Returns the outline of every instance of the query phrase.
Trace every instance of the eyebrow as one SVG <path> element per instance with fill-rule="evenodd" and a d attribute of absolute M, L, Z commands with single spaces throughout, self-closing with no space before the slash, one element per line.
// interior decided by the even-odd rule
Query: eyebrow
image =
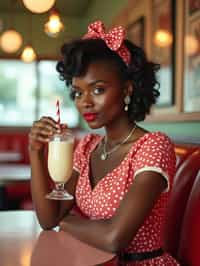
<path fill-rule="evenodd" d="M 102 83 L 106 84 L 110 83 L 104 80 L 96 80 L 94 81 L 93 81 L 87 85 L 90 86 L 90 87 L 96 85 L 98 83 Z M 72 84 L 72 87 L 75 88 L 79 89 L 79 87 L 75 85 Z"/>

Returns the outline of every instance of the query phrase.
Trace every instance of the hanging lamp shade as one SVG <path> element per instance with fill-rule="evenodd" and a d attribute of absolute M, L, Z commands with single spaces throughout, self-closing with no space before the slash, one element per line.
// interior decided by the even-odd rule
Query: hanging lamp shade
<path fill-rule="evenodd" d="M 23 40 L 21 34 L 14 29 L 9 29 L 2 33 L 1 37 L 0 38 L 0 45 L 2 50 L 7 53 L 14 53 L 21 47 Z"/>
<path fill-rule="evenodd" d="M 35 59 L 36 61 L 36 54 L 32 46 L 31 45 L 27 45 L 24 49 L 21 55 L 21 60 L 25 62 L 26 63 L 30 63 L 34 61 Z"/>
<path fill-rule="evenodd" d="M 46 12 L 55 4 L 55 0 L 23 0 L 23 3 L 25 7 L 29 10 L 34 13 L 42 13 Z"/>
<path fill-rule="evenodd" d="M 58 11 L 54 9 L 54 10 L 51 11 L 49 18 L 47 22 L 44 26 L 44 30 L 47 35 L 51 37 L 57 37 L 60 32 L 64 29 L 64 26 L 60 18 Z"/>

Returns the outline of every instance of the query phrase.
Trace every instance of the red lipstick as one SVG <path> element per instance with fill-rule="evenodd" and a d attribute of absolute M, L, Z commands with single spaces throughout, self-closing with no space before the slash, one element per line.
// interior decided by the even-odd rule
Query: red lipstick
<path fill-rule="evenodd" d="M 84 113 L 83 116 L 84 118 L 87 122 L 91 122 L 95 120 L 97 116 L 97 114 L 95 113 Z"/>

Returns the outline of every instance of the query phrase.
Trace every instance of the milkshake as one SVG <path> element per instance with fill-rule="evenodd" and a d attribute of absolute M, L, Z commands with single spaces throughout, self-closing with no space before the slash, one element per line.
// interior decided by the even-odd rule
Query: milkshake
<path fill-rule="evenodd" d="M 70 177 L 72 172 L 73 164 L 73 141 L 67 140 L 62 140 L 60 141 L 55 139 L 55 140 L 49 142 L 48 161 L 48 167 L 49 173 L 53 181 L 59 183 L 65 183 Z"/>
<path fill-rule="evenodd" d="M 65 190 L 64 185 L 69 179 L 71 177 L 73 165 L 73 156 L 74 142 L 74 138 L 72 134 L 71 134 L 69 130 L 66 130 L 62 132 L 63 133 L 53 135 L 50 139 L 48 147 L 48 168 L 50 176 L 55 183 L 56 188 L 49 194 L 45 197 L 49 199 L 64 200 L 73 199 L 73 196 L 71 195 Z"/>

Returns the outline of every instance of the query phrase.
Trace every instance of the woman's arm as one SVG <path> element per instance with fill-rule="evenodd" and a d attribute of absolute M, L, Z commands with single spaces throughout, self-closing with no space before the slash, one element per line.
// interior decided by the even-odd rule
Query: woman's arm
<path fill-rule="evenodd" d="M 50 192 L 51 188 L 50 186 L 50 182 L 47 169 L 45 165 L 45 157 L 40 154 L 32 152 L 30 156 L 31 168 L 31 187 L 32 197 L 34 205 L 39 222 L 43 229 L 50 229 L 58 225 L 59 222 L 62 218 L 73 206 L 74 202 L 73 200 L 63 201 L 50 200 L 45 198 L 45 195 Z M 66 185 L 67 190 L 70 194 L 74 195 L 75 188 L 78 177 L 78 173 L 74 171 L 69 181 Z"/>
<path fill-rule="evenodd" d="M 47 144 L 50 136 L 55 132 L 59 130 L 55 121 L 51 118 L 47 117 L 43 117 L 38 121 L 36 121 L 31 129 L 29 136 L 29 153 L 31 168 L 31 187 L 32 197 L 37 216 L 40 223 L 43 229 L 50 229 L 56 226 L 62 218 L 67 211 L 71 209 L 74 203 L 73 201 L 61 201 L 49 200 L 45 198 L 45 195 L 51 191 L 50 183 L 50 179 L 48 173 L 46 159 L 44 153 L 45 144 Z M 74 171 L 69 181 L 66 186 L 68 190 L 71 194 L 74 194 L 76 184 L 78 176 L 78 173 Z"/>
<path fill-rule="evenodd" d="M 158 173 L 149 171 L 138 174 L 128 192 L 125 196 L 115 214 L 111 219 L 103 220 L 90 220 L 70 215 L 64 218 L 62 222 L 60 223 L 61 229 L 70 233 L 75 237 L 88 244 L 109 252 L 115 252 L 127 246 L 136 234 L 147 216 L 150 212 L 161 193 L 167 187 L 167 183 L 163 177 Z"/>

